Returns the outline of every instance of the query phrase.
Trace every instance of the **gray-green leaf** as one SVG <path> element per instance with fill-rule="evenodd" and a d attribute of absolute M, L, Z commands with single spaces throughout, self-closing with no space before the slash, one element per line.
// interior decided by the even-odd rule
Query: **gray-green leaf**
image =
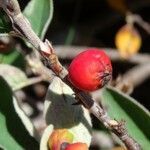
<path fill-rule="evenodd" d="M 141 145 L 143 150 L 149 150 L 150 146 L 150 115 L 149 111 L 140 104 L 137 101 L 130 97 L 120 92 L 113 88 L 109 87 L 104 90 L 102 94 L 102 103 L 106 108 L 111 118 L 116 118 L 114 119 L 121 120 L 121 119 L 125 120 L 127 129 L 129 134 Z"/>
<path fill-rule="evenodd" d="M 31 0 L 26 7 L 24 11 L 24 14 L 27 18 L 31 24 L 31 25 L 33 29 L 40 38 L 43 39 L 50 23 L 52 19 L 53 13 L 53 1 L 51 0 Z"/>
<path fill-rule="evenodd" d="M 37 141 L 30 135 L 25 126 L 21 118 L 20 119 L 17 112 L 19 111 L 15 109 L 18 108 L 14 105 L 18 105 L 16 100 L 17 99 L 13 98 L 13 94 L 10 88 L 6 82 L 1 76 L 0 78 L 0 147 L 4 149 L 5 150 L 21 150 L 25 149 L 28 150 L 37 150 L 39 149 L 39 145 Z"/>
<path fill-rule="evenodd" d="M 21 87 L 28 82 L 28 79 L 23 71 L 13 66 L 5 64 L 0 64 L 0 74 L 7 82 L 9 84 L 13 90 L 18 89 L 18 87 Z"/>

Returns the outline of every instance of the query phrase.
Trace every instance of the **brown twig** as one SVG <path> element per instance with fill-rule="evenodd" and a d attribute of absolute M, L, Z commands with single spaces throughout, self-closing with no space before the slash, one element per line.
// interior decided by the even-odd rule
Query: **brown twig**
<path fill-rule="evenodd" d="M 110 119 L 105 111 L 86 93 L 77 89 L 70 84 L 66 77 L 67 75 L 67 71 L 60 63 L 58 59 L 56 54 L 55 54 L 51 44 L 47 41 L 44 43 L 41 41 L 33 31 L 29 23 L 25 17 L 23 15 L 20 10 L 17 0 L 1 0 L 0 2 L 2 1 L 2 7 L 7 14 L 10 18 L 11 19 L 14 31 L 18 33 L 27 39 L 40 53 L 47 62 L 48 67 L 54 71 L 61 79 L 70 85 L 74 90 L 78 99 L 89 109 L 91 113 L 95 115 L 103 124 L 120 138 L 129 150 L 140 150 L 140 147 L 138 143 L 134 141 L 132 137 L 128 135 L 128 134 L 124 127 L 124 124 L 118 122 Z M 50 55 L 43 55 L 43 52 L 45 52 L 49 54 Z"/>
<path fill-rule="evenodd" d="M 120 89 L 121 91 L 124 87 L 125 86 L 126 86 L 130 89 L 127 89 L 131 92 L 125 91 L 130 94 L 132 92 L 131 88 L 132 89 L 137 86 L 141 84 L 144 80 L 150 77 L 150 61 L 149 63 L 145 63 L 134 67 L 128 71 L 121 77 L 120 81 L 116 84 L 116 88 Z"/>
<path fill-rule="evenodd" d="M 150 34 L 150 23 L 147 22 L 142 19 L 142 17 L 136 14 L 132 14 L 131 12 L 128 12 L 126 16 L 126 22 L 129 23 L 133 23 L 131 24 L 136 23 L 140 26 L 149 34 Z"/>

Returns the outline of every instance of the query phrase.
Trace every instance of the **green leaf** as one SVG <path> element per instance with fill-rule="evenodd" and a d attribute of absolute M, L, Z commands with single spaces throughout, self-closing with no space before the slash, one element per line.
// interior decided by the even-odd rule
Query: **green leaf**
<path fill-rule="evenodd" d="M 0 53 L 0 64 L 10 64 L 20 68 L 23 69 L 25 65 L 25 61 L 23 55 L 18 51 L 14 48 L 15 49 L 13 49 L 6 53 Z"/>
<path fill-rule="evenodd" d="M 33 29 L 40 38 L 43 39 L 50 23 L 52 19 L 53 13 L 53 1 L 51 0 L 31 0 L 26 7 L 24 11 L 24 14 L 27 18 L 31 24 L 31 25 Z"/>
<path fill-rule="evenodd" d="M 24 150 L 22 149 L 31 150 L 38 150 L 39 148 L 38 142 L 29 134 L 28 130 L 24 124 L 22 123 L 25 122 L 26 119 L 27 120 L 24 115 L 22 111 L 21 113 L 21 109 L 19 110 L 18 110 L 19 108 L 16 100 L 13 96 L 13 94 L 11 90 L 8 85 L 2 77 L 0 77 L 0 119 L 0 147 L 1 147 L 7 150 Z M 25 118 L 21 119 L 19 116 L 21 115 Z"/>
<path fill-rule="evenodd" d="M 7 16 L 6 14 L 2 9 L 1 7 L 0 9 L 0 33 L 7 33 L 11 31 L 12 29 L 10 20 Z"/>
<path fill-rule="evenodd" d="M 0 75 L 6 80 L 9 85 L 13 90 L 18 89 L 18 87 L 23 87 L 21 86 L 28 82 L 28 79 L 25 73 L 21 70 L 13 66 L 5 64 L 0 64 Z"/>
<path fill-rule="evenodd" d="M 143 150 L 149 150 L 150 146 L 150 115 L 149 111 L 140 104 L 137 101 L 130 97 L 120 92 L 113 88 L 110 87 L 105 89 L 104 90 L 102 94 L 102 103 L 106 108 L 111 118 L 116 118 L 114 119 L 120 120 L 122 119 L 126 121 L 126 126 L 129 134 L 141 145 Z"/>

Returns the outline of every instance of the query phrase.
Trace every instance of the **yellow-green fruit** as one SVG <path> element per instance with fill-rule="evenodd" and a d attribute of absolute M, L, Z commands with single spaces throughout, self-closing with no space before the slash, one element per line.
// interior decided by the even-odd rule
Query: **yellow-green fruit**
<path fill-rule="evenodd" d="M 58 130 L 54 130 L 50 136 L 48 142 L 48 143 L 50 150 L 60 150 L 61 144 L 65 142 L 68 143 L 72 143 L 73 141 L 73 134 L 66 129 L 56 129 Z"/>

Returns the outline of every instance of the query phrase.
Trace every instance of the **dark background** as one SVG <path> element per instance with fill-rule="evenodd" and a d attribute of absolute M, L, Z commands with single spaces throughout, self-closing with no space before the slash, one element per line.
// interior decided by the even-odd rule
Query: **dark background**
<path fill-rule="evenodd" d="M 114 42 L 114 38 L 116 33 L 125 23 L 125 14 L 127 10 L 131 11 L 133 13 L 139 14 L 145 21 L 150 22 L 150 0 L 54 0 L 54 12 L 53 19 L 46 36 L 53 44 L 72 45 L 82 45 L 86 46 L 109 47 L 115 48 Z M 135 88 L 135 89 L 131 96 L 137 99 L 148 108 L 150 104 L 150 77 L 141 85 Z M 149 53 L 150 49 L 150 35 L 140 27 L 138 25 L 134 25 L 139 31 L 142 38 L 142 46 L 139 53 Z M 114 78 L 119 74 L 123 74 L 125 71 L 134 66 L 134 64 L 130 64 L 127 62 L 113 62 L 114 73 L 113 74 Z M 19 0 L 22 10 L 29 0 Z"/>

